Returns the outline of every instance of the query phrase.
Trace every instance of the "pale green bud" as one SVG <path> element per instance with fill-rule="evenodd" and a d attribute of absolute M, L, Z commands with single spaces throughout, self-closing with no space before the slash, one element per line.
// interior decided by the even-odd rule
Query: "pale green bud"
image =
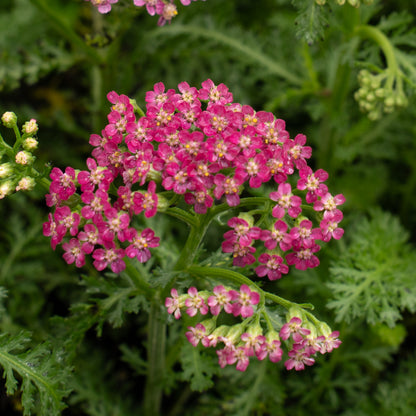
<path fill-rule="evenodd" d="M 38 145 L 38 141 L 34 138 L 33 137 L 29 137 L 24 140 L 22 145 L 25 150 L 30 151 L 37 149 Z"/>
<path fill-rule="evenodd" d="M 389 96 L 387 97 L 386 97 L 384 101 L 384 105 L 387 107 L 393 107 L 394 105 L 394 97 L 390 96 Z"/>
<path fill-rule="evenodd" d="M 15 113 L 13 112 L 6 112 L 2 115 L 1 119 L 4 125 L 8 128 L 12 128 L 16 125 L 17 121 L 17 117 Z"/>
<path fill-rule="evenodd" d="M 245 327 L 245 325 L 241 324 L 238 324 L 231 326 L 230 329 L 226 335 L 226 338 L 230 340 L 233 344 L 235 344 L 240 341 L 240 338 L 244 331 Z"/>
<path fill-rule="evenodd" d="M 378 98 L 383 98 L 385 95 L 385 90 L 383 88 L 379 88 L 375 90 L 374 93 Z"/>
<path fill-rule="evenodd" d="M 38 127 L 37 123 L 35 119 L 31 119 L 30 121 L 25 122 L 22 128 L 23 133 L 33 135 L 31 134 L 36 134 L 37 130 L 38 132 Z"/>
<path fill-rule="evenodd" d="M 35 180 L 31 177 L 23 177 L 18 183 L 18 184 L 15 189 L 16 191 L 20 191 L 20 190 L 24 191 L 28 191 L 32 190 L 35 186 L 36 184 Z"/>
<path fill-rule="evenodd" d="M 21 151 L 16 154 L 15 159 L 16 163 L 22 165 L 28 165 L 32 164 L 34 160 L 34 156 L 30 153 L 26 151 Z"/>
<path fill-rule="evenodd" d="M 10 181 L 6 181 L 0 184 L 0 199 L 2 199 L 6 196 L 10 194 L 14 191 L 14 187 L 12 182 Z"/>
<path fill-rule="evenodd" d="M 8 177 L 12 175 L 13 171 L 13 166 L 11 163 L 7 162 L 0 165 L 0 179 L 3 179 Z"/>

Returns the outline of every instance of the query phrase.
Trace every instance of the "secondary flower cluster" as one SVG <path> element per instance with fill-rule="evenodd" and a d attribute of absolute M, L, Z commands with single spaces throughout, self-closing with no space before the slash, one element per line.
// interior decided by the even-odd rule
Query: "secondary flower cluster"
<path fill-rule="evenodd" d="M 134 5 L 140 7 L 145 6 L 148 14 L 152 16 L 157 15 L 159 16 L 158 25 L 161 26 L 165 24 L 166 22 L 170 23 L 171 19 L 178 14 L 176 4 L 175 6 L 174 0 L 133 0 Z M 113 4 L 117 4 L 118 0 L 85 0 L 90 1 L 92 5 L 96 6 L 99 12 L 103 14 L 110 12 Z M 197 0 L 180 0 L 181 4 L 187 6 L 192 2 Z"/>
<path fill-rule="evenodd" d="M 285 122 L 264 111 L 256 112 L 252 107 L 233 102 L 233 96 L 224 84 L 217 85 L 207 79 L 199 90 L 185 82 L 180 83 L 177 92 L 173 89 L 165 90 L 163 83 L 156 84 L 153 90 L 146 93 L 146 114 L 136 118 L 135 111 L 141 111 L 128 96 L 110 92 L 107 97 L 112 104 L 107 125 L 100 135 L 91 134 L 92 157 L 87 159 L 87 170 L 78 172 L 70 166 L 63 171 L 56 167 L 52 170 L 50 192 L 46 197 L 48 206 L 57 206 L 44 225 L 44 235 L 51 237 L 52 248 L 64 241 L 65 260 L 80 267 L 85 263 L 85 254 L 93 254 L 95 268 L 102 270 L 107 266 L 117 273 L 125 268 L 123 256 L 136 257 L 144 263 L 150 256 L 149 248 L 158 246 L 159 240 L 149 228 L 138 233 L 132 223 L 138 213 L 151 217 L 168 206 L 165 198 L 158 191 L 167 191 L 181 197 L 198 214 L 205 214 L 214 205 L 214 201 L 225 202 L 231 207 L 239 206 L 243 188 L 258 188 L 265 183 L 277 184 L 277 190 L 270 193 L 270 197 L 262 199 L 264 219 L 270 223 L 269 229 L 261 230 L 235 218 L 228 223 L 233 229 L 224 236 L 223 251 L 233 253 L 235 265 L 240 266 L 253 263 L 254 241 L 260 239 L 269 253 L 260 254 L 257 273 L 273 279 L 288 271 L 280 255 L 282 251 L 292 250 L 285 258 L 286 263 L 302 270 L 320 264 L 315 254 L 320 248 L 316 240 L 329 241 L 332 237 L 339 239 L 344 231 L 337 227 L 343 216 L 338 206 L 345 201 L 342 195 L 331 196 L 324 182 L 329 175 L 320 168 L 315 172 L 306 164 L 312 149 L 306 145 L 306 136 L 299 134 L 292 140 L 285 128 Z M 303 206 L 310 204 L 314 218 L 304 217 Z M 295 190 L 289 181 L 295 172 L 300 172 Z M 313 228 L 312 221 L 318 219 L 320 228 Z M 305 201 L 293 192 L 304 195 Z"/>
<path fill-rule="evenodd" d="M 345 231 L 337 226 L 343 217 L 342 212 L 334 207 L 344 202 L 344 198 L 341 194 L 333 197 L 327 192 L 321 200 L 314 202 L 314 209 L 323 212 L 319 228 L 313 228 L 312 221 L 303 216 L 298 216 L 299 206 L 289 208 L 289 216 L 298 217 L 290 229 L 287 222 L 280 219 L 272 223 L 268 230 L 250 225 L 246 219 L 238 217 L 231 218 L 227 224 L 231 229 L 224 234 L 224 240 L 222 244 L 222 250 L 226 253 L 232 253 L 234 266 L 244 267 L 253 264 L 257 260 L 260 264 L 254 270 L 259 277 L 267 276 L 271 281 L 281 278 L 283 274 L 288 274 L 290 264 L 300 270 L 317 267 L 320 263 L 318 257 L 314 254 L 320 250 L 317 241 L 328 242 L 331 238 L 340 239 Z M 272 216 L 276 218 L 284 217 L 285 213 L 281 205 L 277 204 L 272 211 Z M 254 254 L 257 249 L 252 245 L 257 241 L 262 241 L 265 251 L 256 258 Z M 270 193 L 271 200 L 276 200 L 275 195 L 280 191 Z M 330 198 L 330 206 L 328 210 L 323 207 Z M 290 185 L 286 184 L 279 184 L 279 190 Z M 300 206 L 300 197 L 292 196 L 291 199 L 297 199 Z M 293 212 L 294 208 L 298 210 Z"/>
<path fill-rule="evenodd" d="M 38 130 L 38 126 L 36 120 L 32 119 L 23 124 L 21 135 L 17 127 L 17 116 L 12 112 L 5 112 L 1 118 L 2 122 L 6 127 L 14 130 L 16 137 L 16 141 L 12 148 L 0 137 L 0 199 L 14 192 L 32 190 L 36 184 L 35 177 L 39 175 L 31 168 L 36 158 L 33 153 L 37 148 L 38 142 L 35 136 Z"/>
<path fill-rule="evenodd" d="M 166 298 L 165 303 L 168 313 L 173 314 L 177 320 L 181 317 L 181 309 L 185 309 L 185 313 L 192 317 L 198 314 L 207 315 L 209 311 L 213 317 L 188 328 L 186 335 L 189 342 L 196 347 L 200 342 L 205 347 L 221 347 L 216 350 L 221 368 L 235 364 L 238 371 L 245 371 L 249 365 L 250 357 L 255 357 L 259 360 L 263 360 L 268 356 L 271 362 L 280 362 L 283 356 L 282 341 L 286 344 L 288 351 L 288 359 L 284 362 L 287 369 L 303 370 L 307 366 L 313 365 L 315 361 L 314 357 L 318 352 L 322 354 L 330 352 L 341 344 L 337 331 L 331 332 L 325 325 L 321 326 L 319 336 L 316 328 L 309 323 L 303 323 L 301 318 L 294 316 L 277 331 L 271 328 L 265 333 L 260 323 L 259 314 L 253 307 L 259 303 L 260 297 L 259 293 L 253 291 L 246 285 L 242 285 L 239 292 L 221 285 L 214 287 L 212 292 L 204 291 L 198 292 L 195 287 L 191 287 L 187 294 L 179 295 L 176 289 L 171 289 L 171 297 Z M 254 317 L 232 326 L 222 325 L 216 326 L 217 318 L 221 311 L 245 318 Z"/>

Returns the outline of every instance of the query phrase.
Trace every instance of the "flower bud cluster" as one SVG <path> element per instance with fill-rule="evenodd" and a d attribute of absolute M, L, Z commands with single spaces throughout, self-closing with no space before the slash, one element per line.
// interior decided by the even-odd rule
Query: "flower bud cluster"
<path fill-rule="evenodd" d="M 170 24 L 172 18 L 178 14 L 177 8 L 173 0 L 133 0 L 133 4 L 138 7 L 142 7 L 145 6 L 148 14 L 152 16 L 157 15 L 159 16 L 158 25 L 161 26 L 168 22 Z M 103 14 L 107 13 L 111 11 L 112 5 L 118 2 L 118 0 L 85 0 L 90 1 L 92 5 L 96 6 L 99 12 Z M 197 0 L 180 0 L 181 4 L 187 6 L 192 2 Z"/>
<path fill-rule="evenodd" d="M 360 87 L 356 92 L 354 96 L 359 104 L 361 111 L 366 112 L 371 120 L 377 120 L 385 113 L 390 113 L 399 108 L 407 107 L 408 103 L 407 98 L 402 88 L 401 80 L 397 80 L 386 70 L 378 74 L 373 74 L 366 70 L 361 70 L 358 76 L 358 80 Z"/>
<path fill-rule="evenodd" d="M 11 148 L 0 135 L 0 199 L 15 192 L 32 190 L 35 186 L 35 178 L 37 174 L 32 167 L 36 158 L 32 153 L 38 147 L 38 142 L 35 136 L 38 130 L 36 120 L 32 119 L 26 122 L 22 127 L 22 135 L 17 128 L 17 117 L 15 113 L 11 112 L 5 112 L 1 118 L 2 124 L 8 128 L 13 129 L 16 136 L 15 144 Z"/>
<path fill-rule="evenodd" d="M 220 285 L 215 287 L 212 292 L 206 291 L 199 292 L 195 287 L 191 287 L 187 294 L 179 295 L 176 289 L 171 289 L 171 297 L 166 298 L 165 303 L 168 313 L 172 314 L 176 319 L 180 319 L 183 309 L 188 316 L 206 315 L 210 312 L 212 317 L 189 327 L 185 335 L 190 343 L 195 347 L 200 343 L 205 347 L 217 348 L 216 352 L 221 367 L 236 364 L 236 370 L 245 371 L 249 365 L 250 357 L 254 357 L 261 361 L 268 356 L 271 362 L 280 362 L 283 356 L 282 341 L 286 344 L 288 351 L 288 358 L 284 364 L 287 369 L 303 370 L 307 366 L 313 365 L 315 361 L 313 357 L 318 353 L 324 354 L 330 352 L 341 344 L 338 331 L 330 332 L 327 327 L 321 326 L 319 335 L 316 327 L 307 322 L 302 326 L 302 319 L 295 316 L 282 326 L 279 333 L 275 330 L 270 328 L 265 332 L 260 323 L 260 312 L 252 308 L 260 303 L 260 294 L 253 291 L 246 285 L 242 285 L 238 291 Z M 217 317 L 223 311 L 228 314 L 245 318 L 242 322 L 232 326 L 224 325 L 217 326 Z"/>
<path fill-rule="evenodd" d="M 179 83 L 178 92 L 173 89 L 165 90 L 163 83 L 156 84 L 153 91 L 146 92 L 147 112 L 137 119 L 135 112 L 135 103 L 126 96 L 110 91 L 108 98 L 112 105 L 107 124 L 101 135 L 91 134 L 90 143 L 94 148 L 87 162 L 88 170 L 77 172 L 70 166 L 63 171 L 56 167 L 52 170 L 50 192 L 46 197 L 48 206 L 57 206 L 56 210 L 44 227 L 44 235 L 51 237 L 53 249 L 68 235 L 73 238 L 70 246 L 66 241 L 64 249 L 70 252 L 66 258 L 77 265 L 84 264 L 86 254 L 92 254 L 97 268 L 101 270 L 107 266 L 117 273 L 125 268 L 122 256 L 135 257 L 144 262 L 150 257 L 149 247 L 156 247 L 159 241 L 147 230 L 144 236 L 131 227 L 135 216 L 142 213 L 148 218 L 169 206 L 160 192 L 168 192 L 181 198 L 197 214 L 206 214 L 216 201 L 224 202 L 231 207 L 239 206 L 243 188 L 258 188 L 267 183 L 278 184 L 277 191 L 271 192 L 268 201 L 260 198 L 265 219 L 268 218 L 269 228 L 248 230 L 247 226 L 232 218 L 228 224 L 235 229 L 227 234 L 222 250 L 233 253 L 235 265 L 242 266 L 253 263 L 253 241 L 261 239 L 269 252 L 259 257 L 259 261 L 271 269 L 287 274 L 286 267 L 279 258 L 281 251 L 293 250 L 286 257 L 285 262 L 301 269 L 317 266 L 319 262 L 314 254 L 321 248 L 315 240 L 328 241 L 342 236 L 343 230 L 337 227 L 343 216 L 337 207 L 345 201 L 342 195 L 331 196 L 325 183 L 329 175 L 320 168 L 315 173 L 305 161 L 311 156 L 311 147 L 305 146 L 306 137 L 300 133 L 292 140 L 285 128 L 285 122 L 264 111 L 256 112 L 252 107 L 232 102 L 232 94 L 224 84 L 217 85 L 207 79 L 199 90 L 185 82 Z M 313 219 L 303 215 L 303 204 L 312 206 Z M 293 191 L 289 179 L 296 172 L 299 178 Z M 270 274 L 263 268 L 257 272 L 273 279 L 277 276 L 274 272 Z M 117 195 L 108 192 L 115 184 Z M 319 224 L 319 229 L 312 228 L 312 220 Z M 71 227 L 75 220 L 78 228 Z M 75 194 L 79 187 L 80 195 Z"/>

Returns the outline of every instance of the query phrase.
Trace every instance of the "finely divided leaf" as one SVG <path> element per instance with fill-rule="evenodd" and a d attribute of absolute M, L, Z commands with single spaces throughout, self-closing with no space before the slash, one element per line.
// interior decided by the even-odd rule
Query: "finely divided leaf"
<path fill-rule="evenodd" d="M 194 347 L 189 343 L 185 343 L 182 348 L 181 355 L 181 360 L 183 371 L 182 378 L 185 380 L 190 381 L 190 386 L 192 390 L 201 392 L 213 386 L 212 376 L 218 371 L 219 367 L 217 363 L 212 358 L 207 356 L 207 354 Z"/>
<path fill-rule="evenodd" d="M 24 415 L 30 415 L 34 411 L 38 414 L 49 415 L 59 415 L 66 405 L 62 400 L 71 392 L 66 386 L 70 370 L 59 363 L 56 351 L 51 351 L 48 345 L 42 344 L 32 349 L 27 349 L 30 338 L 27 333 L 22 333 L 16 336 L 5 334 L 0 334 L 0 365 L 3 369 L 3 375 L 6 379 L 6 390 L 9 395 L 14 394 L 18 388 L 19 384 L 22 392 L 22 405 L 24 409 Z"/>
<path fill-rule="evenodd" d="M 350 228 L 349 233 L 351 237 L 350 244 L 342 250 L 337 260 L 333 262 L 330 270 L 331 278 L 328 286 L 332 292 L 332 299 L 327 306 L 334 309 L 337 315 L 337 321 L 343 321 L 349 322 L 357 318 L 366 320 L 369 324 L 384 323 L 392 327 L 401 317 L 401 313 L 405 308 L 413 312 L 416 308 L 416 253 L 406 242 L 409 235 L 396 218 L 390 214 L 379 211 L 374 211 L 370 220 L 364 219 L 358 222 L 354 228 Z"/>

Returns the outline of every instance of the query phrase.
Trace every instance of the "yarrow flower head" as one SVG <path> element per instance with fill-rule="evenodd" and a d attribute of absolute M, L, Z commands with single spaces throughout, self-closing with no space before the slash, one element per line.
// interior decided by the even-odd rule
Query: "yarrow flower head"
<path fill-rule="evenodd" d="M 160 81 L 146 95 L 146 113 L 136 114 L 137 105 L 125 95 L 111 91 L 107 97 L 110 103 L 109 121 L 100 134 L 92 134 L 89 139 L 93 149 L 85 170 L 77 171 L 71 167 L 52 169 L 50 191 L 46 198 L 48 207 L 58 211 L 62 205 L 68 205 L 80 218 L 79 235 L 69 232 L 65 234 L 53 232 L 50 220 L 45 232 L 52 238 L 54 247 L 73 238 L 80 239 L 80 246 L 87 249 L 100 269 L 105 265 L 113 270 L 122 269 L 105 260 L 117 256 L 117 264 L 125 263 L 122 255 L 145 262 L 150 259 L 152 249 L 157 247 L 161 241 L 148 226 L 137 229 L 136 217 L 153 218 L 170 206 L 165 194 L 174 195 L 174 205 L 184 201 L 191 215 L 204 215 L 220 204 L 233 208 L 249 205 L 261 199 L 242 200 L 244 193 L 267 184 L 276 187 L 261 202 L 261 228 L 254 222 L 259 218 L 243 211 L 228 220 L 228 227 L 221 245 L 224 253 L 229 253 L 235 267 L 253 267 L 258 276 L 276 280 L 289 273 L 290 265 L 301 270 L 319 266 L 317 254 L 321 247 L 320 243 L 341 238 L 343 231 L 339 224 L 343 218 L 340 207 L 346 199 L 340 194 L 333 197 L 325 183 L 329 174 L 321 169 L 314 171 L 307 165 L 312 151 L 306 144 L 306 136 L 299 134 L 292 140 L 286 130 L 284 121 L 276 118 L 272 113 L 256 111 L 248 105 L 234 104 L 232 94 L 224 84 L 216 84 L 209 79 L 198 89 L 185 82 L 179 83 L 178 90 L 168 89 Z M 156 12 L 157 1 L 143 1 L 143 5 Z M 54 231 L 63 223 L 59 216 L 53 215 Z M 316 215 L 308 217 L 303 207 L 311 205 Z M 85 233 L 93 225 L 95 239 L 86 238 Z M 18 162 L 30 161 L 22 155 Z M 116 185 L 116 196 L 109 192 Z"/>

